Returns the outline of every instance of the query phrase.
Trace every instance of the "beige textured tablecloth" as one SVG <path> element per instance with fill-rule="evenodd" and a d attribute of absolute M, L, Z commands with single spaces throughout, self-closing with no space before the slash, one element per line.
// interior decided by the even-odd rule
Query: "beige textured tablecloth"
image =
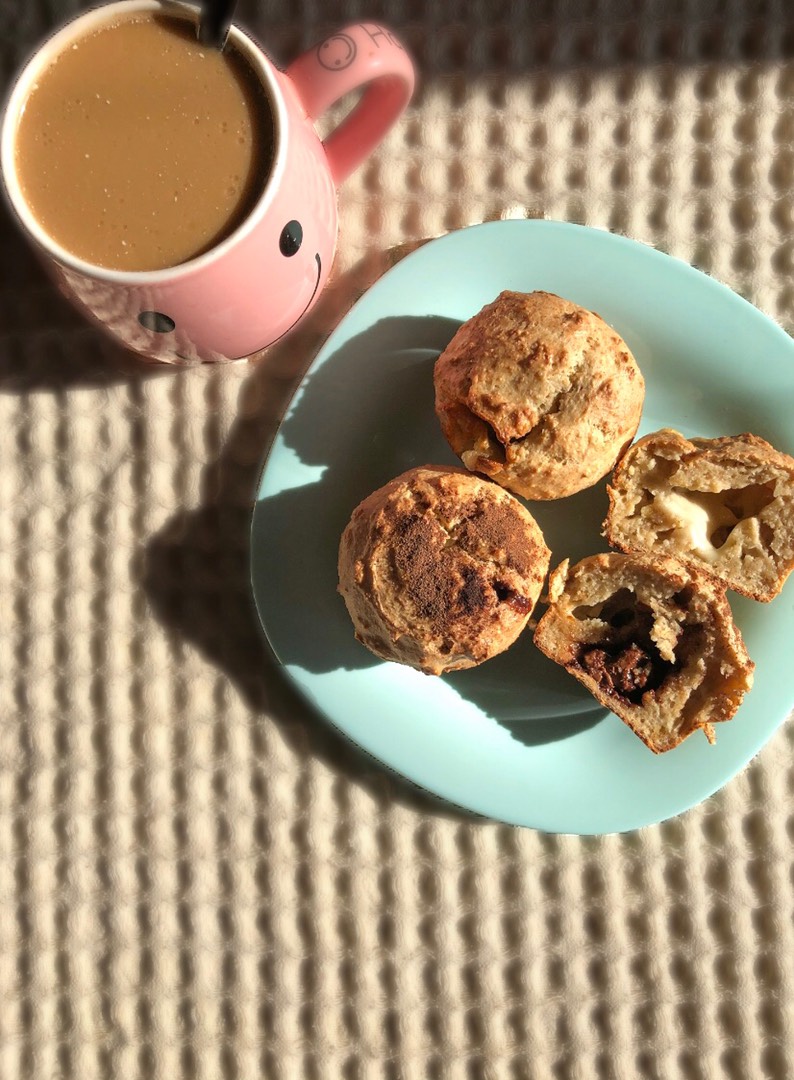
<path fill-rule="evenodd" d="M 334 284 L 305 328 L 256 365 L 178 370 L 149 369 L 107 344 L 54 294 L 2 209 L 0 298 L 0 1080 L 299 1077 L 368 1080 L 782 1078 L 794 1075 L 794 781 L 792 724 L 779 731 L 748 769 L 707 802 L 669 823 L 625 835 L 580 840 L 475 820 L 422 795 L 360 754 L 304 707 L 269 660 L 251 610 L 246 536 L 258 462 L 292 388 L 331 326 L 403 246 L 474 221 L 506 215 L 549 216 L 606 227 L 652 243 L 711 272 L 793 329 L 794 16 L 787 0 L 436 0 L 243 2 L 240 16 L 283 60 L 361 15 L 391 22 L 415 53 L 422 86 L 405 120 L 340 193 L 342 231 Z M 5 81 L 39 36 L 79 4 L 1 0 L 0 53 Z"/>

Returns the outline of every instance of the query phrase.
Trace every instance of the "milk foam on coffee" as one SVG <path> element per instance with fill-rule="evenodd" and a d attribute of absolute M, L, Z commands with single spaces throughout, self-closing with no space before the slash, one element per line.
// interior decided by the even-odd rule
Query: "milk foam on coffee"
<path fill-rule="evenodd" d="M 213 248 L 245 219 L 265 187 L 272 162 L 273 122 L 265 92 L 242 56 L 227 48 L 222 52 L 199 45 L 192 22 L 140 13 L 119 18 L 67 46 L 42 73 L 27 100 L 16 133 L 16 167 L 24 199 L 47 234 L 71 254 L 100 267 L 131 271 L 154 270 L 177 265 Z"/>

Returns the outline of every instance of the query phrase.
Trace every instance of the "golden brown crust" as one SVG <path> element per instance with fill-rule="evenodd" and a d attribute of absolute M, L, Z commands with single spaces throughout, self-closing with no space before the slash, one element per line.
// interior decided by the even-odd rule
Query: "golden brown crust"
<path fill-rule="evenodd" d="M 505 291 L 460 328 L 435 364 L 436 411 L 446 438 L 468 469 L 485 475 L 519 495 L 533 499 L 558 499 L 592 485 L 607 473 L 636 433 L 644 398 L 644 380 L 624 340 L 597 315 L 552 293 Z"/>
<path fill-rule="evenodd" d="M 339 552 L 339 586 L 360 641 L 382 659 L 398 661 L 433 675 L 473 666 L 508 648 L 526 626 L 544 581 L 550 555 L 539 527 L 527 509 L 507 491 L 462 469 L 426 466 L 405 472 L 369 496 L 354 511 L 342 537 Z"/>
<path fill-rule="evenodd" d="M 608 486 L 609 508 L 604 531 L 611 545 L 627 552 L 653 551 L 671 555 L 731 589 L 759 601 L 769 601 L 779 593 L 794 566 L 794 460 L 754 434 L 688 439 L 674 429 L 663 429 L 640 438 L 621 459 Z"/>
<path fill-rule="evenodd" d="M 600 703 L 620 717 L 651 750 L 660 754 L 677 746 L 695 730 L 703 730 L 710 742 L 714 741 L 713 725 L 731 719 L 752 684 L 753 666 L 732 616 L 723 586 L 669 558 L 608 553 L 589 557 L 570 568 L 564 564 L 550 575 L 550 605 L 535 631 L 535 644 L 585 686 Z"/>

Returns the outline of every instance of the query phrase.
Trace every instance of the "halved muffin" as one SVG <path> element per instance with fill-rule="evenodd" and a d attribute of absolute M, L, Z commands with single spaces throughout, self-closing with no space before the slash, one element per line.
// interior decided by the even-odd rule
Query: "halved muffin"
<path fill-rule="evenodd" d="M 709 439 L 688 439 L 673 429 L 664 429 L 641 438 L 626 453 L 615 470 L 608 490 L 610 506 L 604 529 L 610 545 L 626 552 L 648 551 L 670 555 L 724 583 L 729 588 L 762 602 L 775 598 L 794 566 L 794 460 L 752 433 Z"/>
<path fill-rule="evenodd" d="M 340 589 L 359 640 L 376 655 L 434 674 L 475 666 L 509 647 L 524 629 L 538 599 L 551 557 L 540 529 L 529 511 L 509 492 L 460 468 L 426 466 L 406 471 L 370 495 L 355 508 L 341 539 L 338 564 Z"/>
<path fill-rule="evenodd" d="M 753 666 L 735 623 L 722 585 L 672 559 L 611 553 L 590 556 L 569 568 L 567 559 L 552 573 L 549 588 L 550 605 L 537 626 L 534 639 L 541 651 L 564 667 L 594 695 L 596 699 L 622 719 L 652 751 L 659 754 L 677 746 L 693 732 L 701 728 L 710 742 L 715 742 L 713 724 L 731 719 L 752 684 Z"/>
<path fill-rule="evenodd" d="M 528 293 L 505 291 L 462 325 L 434 365 L 436 411 L 446 439 L 467 468 L 528 499 L 559 499 L 591 486 L 608 473 L 637 431 L 646 390 L 641 372 L 625 341 L 598 315 L 566 299 L 544 291 Z"/>

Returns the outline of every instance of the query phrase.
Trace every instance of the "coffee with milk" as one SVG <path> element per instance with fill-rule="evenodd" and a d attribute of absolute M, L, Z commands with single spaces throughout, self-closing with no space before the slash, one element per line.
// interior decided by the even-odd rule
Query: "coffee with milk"
<path fill-rule="evenodd" d="M 273 159 L 273 118 L 265 91 L 241 55 L 228 48 L 221 52 L 199 44 L 193 22 L 140 11 L 118 17 L 65 47 L 41 74 L 29 94 L 19 122 L 16 139 L 16 166 L 23 195 L 40 225 L 54 241 L 71 254 L 95 266 L 124 271 L 151 271 L 178 265 L 213 248 L 242 223 L 265 188 Z"/>

